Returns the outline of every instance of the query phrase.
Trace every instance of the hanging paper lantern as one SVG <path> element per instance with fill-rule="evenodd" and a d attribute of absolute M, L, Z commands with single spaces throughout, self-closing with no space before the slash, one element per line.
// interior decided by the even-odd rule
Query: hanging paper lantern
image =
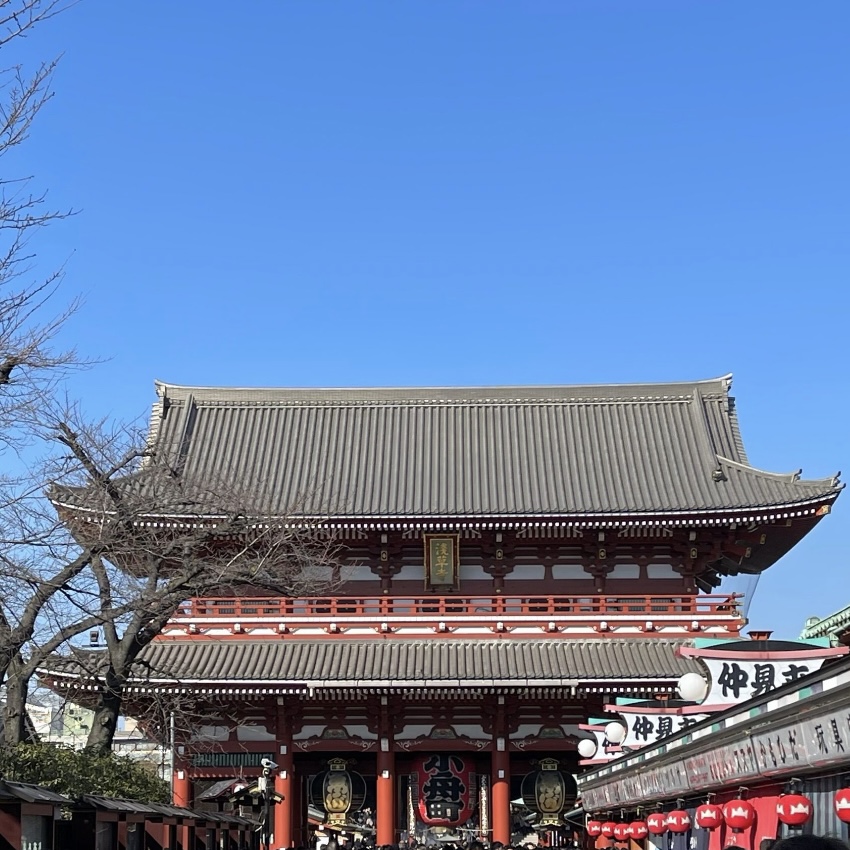
<path fill-rule="evenodd" d="M 649 815 L 646 820 L 647 830 L 654 835 L 663 835 L 667 830 L 667 826 L 666 817 L 663 813 L 657 812 Z"/>
<path fill-rule="evenodd" d="M 741 799 L 735 799 L 724 804 L 722 809 L 725 822 L 733 831 L 738 832 L 745 830 L 752 826 L 755 820 L 755 809 L 748 801 Z"/>
<path fill-rule="evenodd" d="M 614 821 L 607 821 L 602 824 L 601 831 L 602 836 L 609 839 L 614 837 L 615 829 L 617 825 Z"/>
<path fill-rule="evenodd" d="M 713 830 L 721 825 L 723 821 L 723 812 L 720 806 L 708 803 L 698 807 L 695 812 L 694 820 L 697 826 L 703 829 Z"/>
<path fill-rule="evenodd" d="M 850 788 L 842 788 L 837 791 L 834 798 L 834 808 L 836 816 L 844 823 L 850 823 Z"/>
<path fill-rule="evenodd" d="M 647 836 L 649 831 L 648 830 L 646 822 L 642 821 L 633 821 L 628 825 L 629 837 L 636 841 L 644 840 Z"/>
<path fill-rule="evenodd" d="M 433 754 L 420 756 L 414 764 L 418 793 L 418 813 L 421 820 L 429 826 L 452 826 L 466 822 L 471 815 L 475 804 L 475 794 L 473 790 L 476 786 L 474 767 L 470 759 L 454 754 Z"/>
<path fill-rule="evenodd" d="M 617 841 L 626 841 L 629 837 L 629 825 L 625 823 L 618 823 L 614 829 L 614 836 Z"/>
<path fill-rule="evenodd" d="M 345 823 L 350 812 L 358 811 L 365 801 L 366 793 L 365 781 L 359 773 L 347 771 L 345 759 L 335 758 L 329 760 L 327 770 L 312 778 L 309 788 L 310 801 L 313 805 L 327 813 L 328 821 L 332 823 Z"/>
<path fill-rule="evenodd" d="M 685 811 L 681 809 L 671 811 L 667 816 L 666 823 L 668 828 L 671 832 L 678 833 L 685 833 L 690 829 L 691 821 L 689 814 Z"/>
<path fill-rule="evenodd" d="M 806 796 L 799 794 L 785 794 L 779 797 L 777 804 L 777 811 L 778 819 L 783 823 L 790 826 L 800 826 L 810 820 L 813 814 L 813 808 L 812 801 Z"/>
<path fill-rule="evenodd" d="M 539 769 L 526 775 L 522 780 L 521 793 L 524 804 L 532 811 L 538 813 L 542 818 L 537 822 L 542 825 L 561 825 L 561 812 L 573 805 L 577 796 L 577 783 L 570 773 L 563 773 L 558 769 L 559 761 L 552 758 L 545 758 L 540 761 Z"/>
<path fill-rule="evenodd" d="M 598 820 L 588 820 L 586 824 L 586 831 L 589 837 L 598 837 L 602 832 L 602 822 Z"/>

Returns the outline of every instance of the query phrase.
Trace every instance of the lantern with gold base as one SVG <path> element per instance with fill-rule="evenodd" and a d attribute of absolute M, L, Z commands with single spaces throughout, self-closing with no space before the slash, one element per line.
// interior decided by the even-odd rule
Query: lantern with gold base
<path fill-rule="evenodd" d="M 360 810 L 365 800 L 365 782 L 360 774 L 348 771 L 346 759 L 334 758 L 329 760 L 327 770 L 314 777 L 310 784 L 310 800 L 313 805 L 327 813 L 328 824 L 343 824 L 347 822 L 349 812 Z"/>
<path fill-rule="evenodd" d="M 539 826 L 556 826 L 562 824 L 561 813 L 568 806 L 573 804 L 577 795 L 577 787 L 574 779 L 570 774 L 565 775 L 558 768 L 559 762 L 552 758 L 544 758 L 539 763 L 539 769 L 526 775 L 522 780 L 521 791 L 523 802 L 530 810 L 540 814 Z"/>

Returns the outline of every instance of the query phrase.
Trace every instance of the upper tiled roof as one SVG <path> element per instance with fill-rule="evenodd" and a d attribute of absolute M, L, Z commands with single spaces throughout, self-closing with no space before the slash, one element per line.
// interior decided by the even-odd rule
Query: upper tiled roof
<path fill-rule="evenodd" d="M 527 517 L 715 512 L 799 504 L 833 498 L 840 487 L 835 479 L 800 480 L 798 474 L 771 474 L 752 468 L 746 460 L 727 378 L 687 383 L 583 386 L 451 388 L 285 389 L 192 388 L 158 383 L 151 437 L 178 472 L 202 479 L 232 478 L 260 493 L 265 511 L 281 515 L 294 513 L 342 518 Z"/>
<path fill-rule="evenodd" d="M 227 682 L 268 687 L 284 684 L 296 684 L 316 688 L 368 686 L 372 687 L 557 686 L 621 680 L 673 681 L 684 673 L 701 669 L 692 659 L 678 657 L 674 651 L 687 642 L 661 638 L 593 639 L 558 639 L 536 640 L 511 639 L 489 640 L 358 640 L 347 639 L 307 640 L 157 640 L 144 650 L 138 662 L 139 675 L 133 681 L 202 685 Z M 80 674 L 78 661 L 53 658 L 50 663 L 51 673 Z M 98 653 L 91 653 L 86 666 L 93 671 L 98 668 Z"/>

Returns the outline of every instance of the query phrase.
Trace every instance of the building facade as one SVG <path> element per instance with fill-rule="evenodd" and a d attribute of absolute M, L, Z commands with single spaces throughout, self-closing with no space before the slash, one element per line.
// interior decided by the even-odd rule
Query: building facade
<path fill-rule="evenodd" d="M 329 826 L 353 830 L 373 823 L 379 845 L 436 833 L 473 834 L 508 844 L 512 836 L 511 801 L 525 796 L 545 819 L 545 789 L 569 798 L 569 785 L 549 782 L 555 772 L 566 778 L 578 770 L 580 727 L 616 698 L 671 694 L 680 675 L 697 669 L 692 660 L 676 651 L 698 637 L 737 638 L 746 623 L 736 596 L 716 592 L 723 577 L 766 570 L 827 515 L 841 488 L 836 479 L 808 480 L 754 469 L 746 459 L 728 379 L 649 385 L 328 390 L 193 388 L 158 384 L 150 440 L 178 473 L 202 478 L 235 477 L 261 496 L 263 511 L 286 522 L 318 524 L 343 550 L 332 592 L 273 598 L 253 589 L 211 598 L 188 599 L 146 652 L 128 697 L 128 711 L 169 694 L 190 696 L 198 722 L 175 743 L 174 803 L 188 806 L 203 784 L 235 777 L 255 782 L 266 766 L 278 798 L 273 814 L 275 848 L 306 843 L 307 805 L 325 809 Z M 53 686 L 79 700 L 98 687 L 96 679 L 59 666 L 48 675 Z M 571 800 L 563 798 L 550 818 L 556 821 Z M 157 517 L 163 528 L 181 516 Z"/>

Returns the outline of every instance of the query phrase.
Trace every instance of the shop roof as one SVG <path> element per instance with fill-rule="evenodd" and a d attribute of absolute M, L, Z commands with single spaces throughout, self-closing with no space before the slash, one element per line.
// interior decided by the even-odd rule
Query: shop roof
<path fill-rule="evenodd" d="M 0 779 L 0 800 L 18 800 L 28 803 L 43 803 L 65 805 L 72 803 L 70 798 L 43 787 L 26 783 L 16 782 Z"/>

